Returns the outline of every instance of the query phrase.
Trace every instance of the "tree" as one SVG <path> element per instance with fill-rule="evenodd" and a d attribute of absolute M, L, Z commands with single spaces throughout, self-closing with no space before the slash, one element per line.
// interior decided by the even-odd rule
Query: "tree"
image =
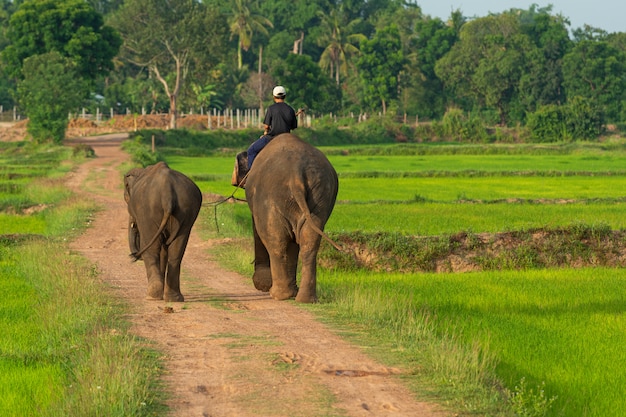
<path fill-rule="evenodd" d="M 340 85 L 340 74 L 347 75 L 350 59 L 353 56 L 358 55 L 359 50 L 356 44 L 367 39 L 365 35 L 353 32 L 362 19 L 357 19 L 347 22 L 340 8 L 334 8 L 327 14 L 320 12 L 322 34 L 317 39 L 318 45 L 324 48 L 319 63 L 322 68 L 329 71 L 330 78 L 335 78 L 336 85 Z"/>
<path fill-rule="evenodd" d="M 527 35 L 521 33 L 518 20 L 514 14 L 505 13 L 500 15 L 493 15 L 471 21 L 462 26 L 459 39 L 448 53 L 436 63 L 435 72 L 449 90 L 458 97 L 467 99 L 471 102 L 484 106 L 495 108 L 498 112 L 501 126 L 507 123 L 510 105 L 517 97 L 519 81 L 525 70 L 528 52 L 532 45 Z"/>
<path fill-rule="evenodd" d="M 519 87 L 521 104 L 526 112 L 534 112 L 539 106 L 551 104 L 561 104 L 565 102 L 565 95 L 563 87 L 562 62 L 564 55 L 568 52 L 572 45 L 567 28 L 568 23 L 566 19 L 561 16 L 550 16 L 551 7 L 537 9 L 535 4 L 527 11 L 515 11 L 519 16 L 522 32 L 526 33 L 536 47 L 531 49 L 527 56 L 528 68 L 526 72 L 522 74 Z"/>
<path fill-rule="evenodd" d="M 383 114 L 386 114 L 388 101 L 398 97 L 398 76 L 403 67 L 405 60 L 402 50 L 401 40 L 397 26 L 393 24 L 385 28 L 377 31 L 372 39 L 361 42 L 361 54 L 357 63 L 359 74 L 363 87 L 363 101 L 372 108 L 378 107 L 377 102 L 381 105 Z"/>
<path fill-rule="evenodd" d="M 597 103 L 603 110 L 608 121 L 618 121 L 626 94 L 626 54 L 604 40 L 584 40 L 577 43 L 574 47 L 563 59 L 563 69 L 564 85 L 568 101 L 572 97 L 579 96 Z"/>
<path fill-rule="evenodd" d="M 235 0 L 232 4 L 233 9 L 229 21 L 229 25 L 232 36 L 238 36 L 237 52 L 238 60 L 238 68 L 241 69 L 243 65 L 242 51 L 248 51 L 252 44 L 252 39 L 255 32 L 259 32 L 266 35 L 269 34 L 265 26 L 273 27 L 273 23 L 263 16 L 257 13 L 255 5 L 252 0 Z"/>
<path fill-rule="evenodd" d="M 280 66 L 276 70 L 274 77 L 278 84 L 284 85 L 288 90 L 287 99 L 291 105 L 297 108 L 310 109 L 320 113 L 326 113 L 338 110 L 341 102 L 341 92 L 337 86 L 323 73 L 318 65 L 313 62 L 312 58 L 306 55 L 290 54 Z"/>
<path fill-rule="evenodd" d="M 103 15 L 106 15 L 115 11 L 123 4 L 123 0 L 86 0 L 95 10 Z"/>
<path fill-rule="evenodd" d="M 14 2 L 10 0 L 0 0 L 0 51 L 4 49 L 9 43 L 7 36 L 8 23 L 11 16 L 14 13 L 16 6 Z"/>
<path fill-rule="evenodd" d="M 449 51 L 458 39 L 458 34 L 454 27 L 445 23 L 440 18 L 427 18 L 416 22 L 415 29 L 416 35 L 410 45 L 410 49 L 415 51 L 414 56 L 408 56 L 415 64 L 404 70 L 408 73 L 418 71 L 411 79 L 415 86 L 411 90 L 415 109 L 418 113 L 427 117 L 441 116 L 445 113 L 446 99 L 443 83 L 437 76 L 435 72 L 435 63 Z M 461 19 L 460 12 L 453 12 L 458 14 Z"/>
<path fill-rule="evenodd" d="M 4 50 L 10 43 L 9 39 L 7 37 L 8 24 L 10 17 L 15 10 L 16 6 L 15 2 L 8 0 L 0 0 L 0 51 Z M 6 109 L 15 104 L 12 96 L 12 92 L 15 87 L 15 80 L 8 76 L 4 68 L 0 65 L 0 106 Z"/>
<path fill-rule="evenodd" d="M 187 76 L 194 67 L 202 67 L 205 72 L 219 63 L 224 56 L 228 38 L 228 29 L 223 15 L 213 8 L 209 8 L 195 0 L 127 0 L 110 21 L 119 31 L 123 37 L 122 58 L 125 62 L 147 69 L 161 84 L 169 99 L 170 107 L 170 128 L 176 128 L 178 97 L 185 84 Z"/>
<path fill-rule="evenodd" d="M 22 78 L 22 67 L 24 60 L 29 57 L 55 51 L 74 62 L 77 75 L 86 80 L 94 80 L 99 76 L 107 74 L 113 67 L 112 60 L 118 52 L 121 44 L 121 38 L 111 27 L 104 25 L 102 16 L 83 0 L 33 0 L 22 3 L 16 12 L 11 16 L 7 35 L 11 43 L 2 53 L 2 58 L 9 75 L 15 78 Z"/>
<path fill-rule="evenodd" d="M 86 92 L 85 83 L 81 78 L 75 62 L 63 56 L 58 52 L 54 51 L 40 55 L 35 55 L 24 60 L 23 67 L 23 79 L 18 85 L 18 92 L 21 104 L 25 109 L 29 118 L 27 130 L 37 142 L 53 141 L 60 144 L 63 140 L 66 131 L 69 112 L 78 108 Z"/>

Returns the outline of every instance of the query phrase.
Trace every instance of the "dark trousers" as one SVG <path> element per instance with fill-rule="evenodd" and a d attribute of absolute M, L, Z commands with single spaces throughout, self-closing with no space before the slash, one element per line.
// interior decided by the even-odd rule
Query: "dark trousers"
<path fill-rule="evenodd" d="M 263 135 L 253 143 L 250 146 L 247 151 L 248 159 L 248 168 L 250 169 L 255 158 L 260 151 L 271 141 L 272 137 L 267 135 Z"/>

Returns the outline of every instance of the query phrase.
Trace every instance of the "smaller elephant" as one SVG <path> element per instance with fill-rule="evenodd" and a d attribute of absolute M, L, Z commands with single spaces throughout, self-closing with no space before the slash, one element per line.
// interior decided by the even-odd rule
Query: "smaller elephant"
<path fill-rule="evenodd" d="M 193 181 L 180 172 L 170 169 L 166 163 L 160 162 L 145 168 L 136 168 L 129 171 L 124 178 L 124 197 L 128 207 L 129 217 L 129 244 L 132 258 L 136 260 L 143 259 L 148 279 L 148 297 L 152 299 L 179 302 L 183 302 L 184 298 L 180 291 L 180 267 L 192 227 L 199 213 L 202 202 L 202 193 Z"/>

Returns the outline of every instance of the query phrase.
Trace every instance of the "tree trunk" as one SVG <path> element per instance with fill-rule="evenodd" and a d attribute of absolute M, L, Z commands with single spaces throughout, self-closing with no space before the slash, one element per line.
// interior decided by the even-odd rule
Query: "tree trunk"
<path fill-rule="evenodd" d="M 169 96 L 170 102 L 170 129 L 176 129 L 177 125 L 177 112 L 176 107 L 177 99 L 176 95 L 173 94 Z"/>
<path fill-rule="evenodd" d="M 302 55 L 303 45 L 304 36 L 304 32 L 301 32 L 300 37 L 294 41 L 293 50 L 291 51 L 295 54 Z"/>
<path fill-rule="evenodd" d="M 174 90 L 170 92 L 170 88 L 167 82 L 161 75 L 156 65 L 152 66 L 151 68 L 154 73 L 156 77 L 161 83 L 164 87 L 165 91 L 169 98 L 170 104 L 170 129 L 175 129 L 177 126 L 176 120 L 177 114 L 176 113 L 177 96 L 180 89 L 180 85 L 182 73 L 181 72 L 180 60 L 176 59 L 176 78 Z"/>

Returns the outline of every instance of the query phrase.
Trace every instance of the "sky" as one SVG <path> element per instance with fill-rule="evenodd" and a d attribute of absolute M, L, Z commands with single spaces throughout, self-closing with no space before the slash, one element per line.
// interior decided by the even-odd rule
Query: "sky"
<path fill-rule="evenodd" d="M 491 13 L 499 13 L 514 8 L 528 10 L 532 4 L 537 4 L 540 8 L 552 5 L 552 14 L 561 14 L 570 20 L 570 30 L 582 27 L 586 24 L 610 32 L 626 32 L 626 0 L 551 0 L 546 2 L 538 0 L 427 0 L 417 0 L 416 3 L 420 6 L 423 13 L 446 21 L 453 10 L 459 9 L 465 17 L 483 17 Z"/>

